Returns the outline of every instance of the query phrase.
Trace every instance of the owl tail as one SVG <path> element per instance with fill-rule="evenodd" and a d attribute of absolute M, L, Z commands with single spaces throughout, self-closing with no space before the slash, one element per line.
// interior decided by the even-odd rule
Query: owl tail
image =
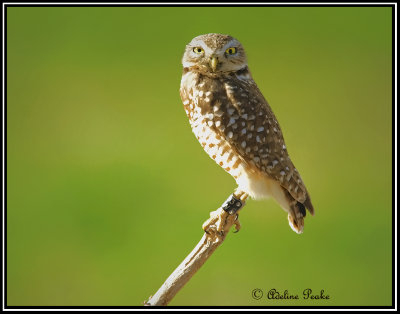
<path fill-rule="evenodd" d="M 314 215 L 314 210 L 309 196 L 307 192 L 307 198 L 305 202 L 301 203 L 297 201 L 288 193 L 286 193 L 288 200 L 289 198 L 289 203 L 290 209 L 288 212 L 288 218 L 289 224 L 293 231 L 294 231 L 299 234 L 303 233 L 304 223 L 304 218 L 306 215 L 306 208 L 309 210 L 312 215 Z"/>
<path fill-rule="evenodd" d="M 293 202 L 291 206 L 290 207 L 290 211 L 288 215 L 288 218 L 289 224 L 293 231 L 294 231 L 299 234 L 303 233 L 304 223 L 304 217 L 306 216 L 306 212 L 305 207 L 302 203 L 298 202 L 294 203 Z"/>

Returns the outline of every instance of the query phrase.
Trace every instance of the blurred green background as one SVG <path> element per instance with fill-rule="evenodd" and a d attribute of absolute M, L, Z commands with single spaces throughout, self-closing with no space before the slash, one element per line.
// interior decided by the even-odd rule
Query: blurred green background
<path fill-rule="evenodd" d="M 208 157 L 192 133 L 179 96 L 181 60 L 185 45 L 195 36 L 209 32 L 228 33 L 240 40 L 246 49 L 253 76 L 278 117 L 291 157 L 306 183 L 316 210 L 315 217 L 307 217 L 304 235 L 297 235 L 288 227 L 287 216 L 274 201 L 249 201 L 241 215 L 242 230 L 237 234 L 230 233 L 225 242 L 169 305 L 391 305 L 391 246 L 392 105 L 391 8 L 334 8 L 283 7 L 233 8 L 74 7 L 8 7 L 7 12 L 7 305 L 142 305 L 161 285 L 202 237 L 201 225 L 235 188 L 234 180 Z M 266 291 L 273 288 L 302 296 L 303 289 L 324 290 L 331 300 L 253 300 L 250 292 L 257 287 Z"/>

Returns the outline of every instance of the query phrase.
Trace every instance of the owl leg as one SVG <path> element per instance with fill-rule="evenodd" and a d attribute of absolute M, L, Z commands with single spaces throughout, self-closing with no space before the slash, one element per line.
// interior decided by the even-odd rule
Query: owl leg
<path fill-rule="evenodd" d="M 202 229 L 207 233 L 214 232 L 221 234 L 228 230 L 224 230 L 224 226 L 227 224 L 227 220 L 232 216 L 234 220 L 233 224 L 235 225 L 235 233 L 239 231 L 241 227 L 241 225 L 238 219 L 238 214 L 236 213 L 232 215 L 227 212 L 223 210 L 219 209 L 210 213 L 210 218 L 202 225 Z"/>
<path fill-rule="evenodd" d="M 234 197 L 240 200 L 244 203 L 248 197 L 249 196 L 246 192 L 242 191 L 243 190 L 236 189 L 234 193 L 233 194 Z"/>
<path fill-rule="evenodd" d="M 244 206 L 246 199 L 247 199 L 249 195 L 245 192 L 238 189 L 237 188 L 233 194 L 235 198 L 240 200 L 243 204 Z M 237 215 L 235 223 L 235 229 L 237 229 L 233 232 L 236 233 L 240 231 L 241 225 L 239 219 L 239 215 L 237 212 Z"/>
<path fill-rule="evenodd" d="M 208 233 L 208 229 L 215 229 L 216 232 L 220 233 L 224 231 L 223 229 L 226 223 L 226 220 L 231 216 L 235 215 L 234 221 L 236 232 L 240 231 L 241 225 L 238 219 L 238 212 L 243 206 L 248 195 L 244 192 L 240 191 L 241 192 L 235 191 L 224 203 L 222 206 L 223 211 L 219 209 L 210 213 L 210 218 L 204 223 L 202 227 L 204 231 Z"/>

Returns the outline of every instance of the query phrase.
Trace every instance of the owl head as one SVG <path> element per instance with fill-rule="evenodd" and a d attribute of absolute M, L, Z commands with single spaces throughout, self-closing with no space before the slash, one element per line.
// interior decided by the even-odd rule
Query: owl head
<path fill-rule="evenodd" d="M 244 49 L 239 41 L 228 35 L 212 33 L 195 37 L 186 47 L 182 61 L 183 67 L 192 69 L 200 72 L 207 73 L 230 72 L 241 70 L 247 66 L 247 60 Z"/>

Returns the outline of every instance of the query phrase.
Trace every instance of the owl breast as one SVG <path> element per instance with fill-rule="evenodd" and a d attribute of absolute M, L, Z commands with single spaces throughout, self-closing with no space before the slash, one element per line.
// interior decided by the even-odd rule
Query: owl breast
<path fill-rule="evenodd" d="M 194 72 L 187 72 L 182 78 L 180 93 L 184 106 L 185 111 L 188 117 L 193 132 L 200 143 L 206 152 L 214 161 L 237 180 L 242 173 L 244 166 L 243 161 L 227 141 L 218 129 L 224 128 L 222 121 L 223 113 L 221 110 L 222 101 L 227 99 L 222 88 L 220 80 L 211 78 Z"/>
<path fill-rule="evenodd" d="M 239 119 L 240 103 L 238 104 L 232 96 L 232 90 L 224 77 L 217 78 L 213 78 L 193 72 L 187 72 L 182 77 L 180 93 L 192 130 L 198 140 L 208 155 L 219 165 L 235 179 L 240 189 L 246 192 L 252 197 L 256 199 L 266 198 L 273 195 L 278 201 L 282 199 L 282 203 L 286 203 L 281 189 L 279 185 L 275 180 L 271 180 L 256 168 L 254 163 L 249 162 L 243 157 L 245 152 L 249 150 L 245 141 L 241 141 L 238 151 L 236 146 L 231 145 L 227 139 L 236 139 L 242 136 L 249 136 L 243 132 L 248 125 Z M 251 114 L 248 118 L 245 114 L 246 118 L 252 119 Z M 250 130 L 256 128 L 250 126 Z"/>

